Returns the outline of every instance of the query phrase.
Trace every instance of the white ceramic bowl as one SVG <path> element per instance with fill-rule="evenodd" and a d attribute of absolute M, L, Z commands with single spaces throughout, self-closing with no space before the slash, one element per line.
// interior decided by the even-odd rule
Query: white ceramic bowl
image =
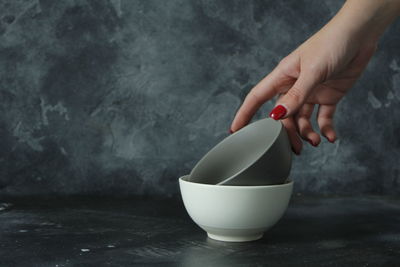
<path fill-rule="evenodd" d="M 184 176 L 179 179 L 180 189 L 185 208 L 193 221 L 206 231 L 209 237 L 216 240 L 234 242 L 242 242 L 256 240 L 262 237 L 264 232 L 275 224 L 283 215 L 288 205 L 292 192 L 293 184 L 292 180 L 284 184 L 261 186 L 239 186 L 217 185 L 194 183 L 188 181 L 189 176 Z"/>

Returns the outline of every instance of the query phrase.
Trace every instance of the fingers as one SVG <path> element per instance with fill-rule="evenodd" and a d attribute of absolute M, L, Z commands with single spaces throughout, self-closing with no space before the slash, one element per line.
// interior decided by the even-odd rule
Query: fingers
<path fill-rule="evenodd" d="M 314 104 L 304 104 L 300 109 L 297 114 L 296 113 L 295 119 L 299 133 L 302 138 L 307 141 L 312 145 L 314 146 L 318 146 L 321 141 L 319 134 L 314 131 L 312 127 L 311 121 L 311 117 L 314 109 Z"/>
<path fill-rule="evenodd" d="M 337 136 L 333 125 L 333 118 L 336 107 L 335 105 L 320 105 L 318 110 L 317 119 L 321 134 L 326 137 L 328 141 L 332 143 L 336 140 Z"/>
<path fill-rule="evenodd" d="M 293 152 L 298 155 L 301 153 L 302 147 L 302 142 L 300 138 L 297 133 L 297 130 L 296 125 L 293 119 L 293 117 L 288 117 L 290 118 L 283 119 L 282 122 L 287 131 L 288 135 L 291 145 Z"/>
<path fill-rule="evenodd" d="M 231 131 L 234 132 L 245 126 L 251 119 L 260 107 L 264 103 L 274 97 L 277 93 L 278 88 L 283 84 L 286 80 L 284 76 L 277 67 L 274 70 L 256 85 L 249 93 L 246 97 L 242 105 L 236 114 L 231 126 Z"/>
<path fill-rule="evenodd" d="M 316 72 L 309 71 L 303 70 L 298 79 L 288 91 L 278 100 L 276 105 L 274 109 L 270 112 L 270 117 L 277 120 L 291 116 L 295 114 L 303 105 L 315 86 L 320 80 L 320 75 Z"/>
<path fill-rule="evenodd" d="M 312 129 L 311 119 L 313 112 L 314 108 L 314 104 L 309 104 L 307 103 L 301 108 L 295 116 L 291 116 L 282 120 L 282 122 L 287 131 L 288 135 L 291 145 L 293 151 L 298 155 L 300 154 L 303 146 L 300 137 L 309 142 L 314 146 L 318 146 L 321 141 L 320 135 Z M 318 110 L 317 119 L 321 134 L 326 137 L 329 141 L 333 143 L 336 139 L 336 134 L 333 125 L 333 116 L 335 111 L 336 105 L 320 105 Z"/>

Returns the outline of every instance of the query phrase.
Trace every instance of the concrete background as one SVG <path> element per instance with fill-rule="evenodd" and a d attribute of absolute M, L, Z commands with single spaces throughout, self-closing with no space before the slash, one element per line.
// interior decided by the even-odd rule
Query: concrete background
<path fill-rule="evenodd" d="M 158 195 L 169 196 L 178 194 L 177 178 L 190 170 L 201 156 L 227 135 L 229 126 L 234 114 L 247 92 L 285 56 L 330 19 L 343 3 L 335 0 L 291 1 L 240 1 L 184 0 L 154 1 L 100 0 L 96 1 L 0 0 L 0 196 L 84 195 L 88 194 L 122 196 L 127 195 Z M 295 160 L 292 172 L 297 192 L 323 194 L 394 194 L 400 191 L 400 22 L 396 22 L 382 38 L 379 49 L 362 78 L 337 109 L 336 124 L 341 139 L 333 145 L 325 141 L 317 149 L 306 145 L 303 154 Z M 265 117 L 273 104 L 268 102 L 256 117 Z"/>

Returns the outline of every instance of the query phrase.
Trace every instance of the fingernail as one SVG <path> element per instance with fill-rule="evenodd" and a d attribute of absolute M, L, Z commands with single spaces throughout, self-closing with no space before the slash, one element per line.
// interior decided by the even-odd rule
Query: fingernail
<path fill-rule="evenodd" d="M 277 106 L 273 109 L 269 115 L 272 119 L 277 120 L 278 120 L 285 116 L 287 112 L 286 108 L 282 105 L 279 105 Z"/>
<path fill-rule="evenodd" d="M 334 139 L 327 138 L 329 142 L 333 144 L 335 141 Z"/>
<path fill-rule="evenodd" d="M 309 140 L 308 141 L 312 146 L 317 147 L 318 144 L 313 142 L 314 141 Z"/>
<path fill-rule="evenodd" d="M 229 129 L 229 133 L 232 134 L 233 133 L 232 129 Z"/>

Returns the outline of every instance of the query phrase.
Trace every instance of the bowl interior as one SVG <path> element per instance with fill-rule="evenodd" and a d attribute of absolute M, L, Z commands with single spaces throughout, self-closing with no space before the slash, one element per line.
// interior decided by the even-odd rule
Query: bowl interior
<path fill-rule="evenodd" d="M 246 169 L 259 159 L 272 145 L 278 137 L 283 126 L 280 122 L 267 118 L 252 123 L 224 139 L 206 154 L 195 166 L 190 174 L 190 181 L 209 184 L 216 184 L 233 176 L 241 172 Z"/>
<path fill-rule="evenodd" d="M 209 184 L 193 182 L 191 179 L 190 175 L 186 175 L 179 178 L 179 181 L 189 184 L 192 186 L 196 187 L 200 187 L 209 188 L 213 190 L 230 190 L 237 191 L 237 190 L 241 191 L 256 190 L 256 191 L 266 189 L 280 188 L 285 187 L 292 186 L 293 182 L 294 181 L 289 178 L 287 178 L 284 183 L 280 184 L 266 185 L 229 185 L 221 184 L 223 185 Z"/>

